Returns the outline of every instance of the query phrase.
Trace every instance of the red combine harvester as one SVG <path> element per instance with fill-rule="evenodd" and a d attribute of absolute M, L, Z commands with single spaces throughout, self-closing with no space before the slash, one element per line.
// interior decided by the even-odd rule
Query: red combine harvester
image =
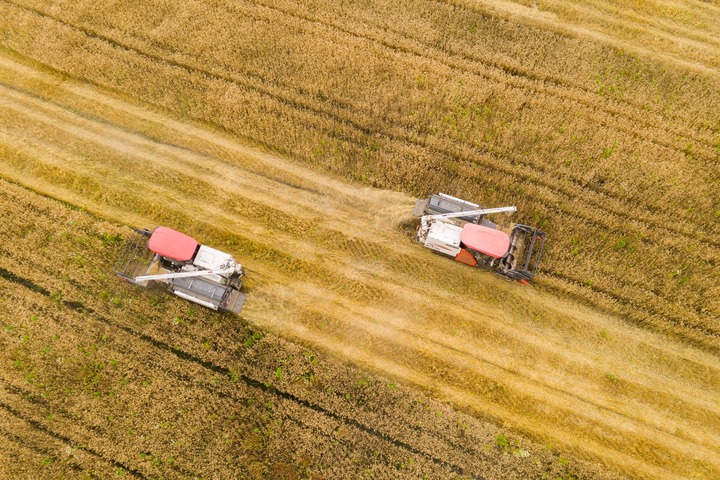
<path fill-rule="evenodd" d="M 484 216 L 499 213 L 513 213 L 517 210 L 515 206 L 485 209 L 476 204 L 445 194 L 431 194 L 427 199 L 418 200 L 413 211 L 413 215 L 422 219 L 417 234 L 416 240 L 426 247 L 455 259 L 471 266 L 492 270 L 511 279 L 526 282 L 532 279 L 537 272 L 546 240 L 545 232 L 526 225 L 512 224 L 507 232 L 497 224 L 487 220 Z"/>
<path fill-rule="evenodd" d="M 115 273 L 124 280 L 146 288 L 149 282 L 153 281 L 165 283 L 169 291 L 180 297 L 215 310 L 239 313 L 246 298 L 245 293 L 241 292 L 242 282 L 241 278 L 245 276 L 243 268 L 231 255 L 200 244 L 190 236 L 166 227 L 157 227 L 151 231 L 134 229 L 135 235 L 129 238 L 122 253 L 115 266 Z"/>

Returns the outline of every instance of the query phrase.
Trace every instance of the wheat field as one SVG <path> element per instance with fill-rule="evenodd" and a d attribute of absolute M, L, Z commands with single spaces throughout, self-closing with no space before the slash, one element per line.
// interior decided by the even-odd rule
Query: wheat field
<path fill-rule="evenodd" d="M 243 314 L 252 324 L 422 389 L 468 413 L 502 423 L 514 431 L 623 475 L 646 478 L 712 478 L 718 475 L 720 304 L 717 263 L 720 256 L 720 134 L 717 33 L 720 8 L 712 2 L 494 2 L 209 2 L 146 2 L 141 9 L 126 2 L 0 2 L 0 25 L 1 173 L 6 179 L 89 210 L 112 221 L 134 226 L 170 225 L 226 248 L 250 268 L 250 298 Z M 488 205 L 517 204 L 519 219 L 547 230 L 551 239 L 535 289 L 527 290 L 427 253 L 412 244 L 408 219 L 413 197 L 439 190 Z"/>

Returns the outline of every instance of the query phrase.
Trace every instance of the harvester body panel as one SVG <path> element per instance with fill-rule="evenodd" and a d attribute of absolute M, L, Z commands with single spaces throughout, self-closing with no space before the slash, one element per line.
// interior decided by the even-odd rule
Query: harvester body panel
<path fill-rule="evenodd" d="M 447 223 L 437 222 L 431 225 L 424 243 L 425 246 L 432 249 L 448 255 L 455 256 L 460 252 L 460 246 L 462 227 Z"/>
<path fill-rule="evenodd" d="M 166 284 L 169 291 L 183 298 L 215 310 L 239 313 L 247 296 L 240 291 L 245 273 L 241 265 L 229 254 L 200 244 L 191 237 L 166 227 L 158 227 L 153 230 L 135 230 L 136 235 L 128 239 L 124 250 L 115 267 L 115 273 L 126 281 L 142 287 L 147 287 L 150 282 L 157 282 Z"/>
<path fill-rule="evenodd" d="M 193 265 L 210 270 L 217 270 L 231 262 L 234 262 L 234 258 L 230 255 L 226 253 L 204 245 L 200 245 L 198 251 L 193 260 Z M 223 275 L 227 277 L 227 274 Z"/>
<path fill-rule="evenodd" d="M 239 313 L 245 301 L 246 295 L 238 290 L 234 289 L 230 289 L 225 285 L 204 277 L 180 277 L 172 280 L 170 284 L 170 290 L 175 294 L 183 298 L 216 310 L 221 309 L 235 313 Z"/>

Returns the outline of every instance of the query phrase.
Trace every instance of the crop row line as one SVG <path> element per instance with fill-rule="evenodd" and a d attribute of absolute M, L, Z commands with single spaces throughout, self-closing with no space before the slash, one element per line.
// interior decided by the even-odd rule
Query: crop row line
<path fill-rule="evenodd" d="M 407 443 L 394 438 L 385 433 L 363 424 L 356 420 L 335 412 L 271 385 L 269 386 L 244 374 L 239 374 L 237 378 L 248 386 L 276 396 L 300 405 L 315 412 L 389 443 L 411 453 L 428 459 L 437 465 L 444 467 L 460 475 L 466 474 L 462 468 L 421 450 Z M 202 359 L 182 350 L 173 347 L 148 335 L 136 331 L 129 327 L 119 324 L 99 315 L 95 315 L 96 319 L 112 327 L 122 330 L 159 349 L 168 352 L 185 361 L 199 365 L 208 370 L 230 378 L 233 372 L 228 368 L 216 364 L 210 361 Z"/>
<path fill-rule="evenodd" d="M 224 72 L 213 71 L 184 62 L 148 52 L 85 27 L 73 24 L 35 8 L 19 4 L 11 0 L 0 0 L 3 2 L 47 20 L 54 22 L 65 28 L 78 32 L 87 37 L 107 44 L 114 48 L 136 55 L 146 60 L 166 65 L 183 71 L 191 75 L 199 75 L 206 78 L 217 80 L 254 90 L 292 109 L 305 110 L 309 111 L 319 118 L 332 119 L 327 112 L 321 110 L 307 103 L 302 103 L 297 99 L 288 99 L 271 91 L 261 85 L 269 83 L 263 78 L 255 75 L 255 83 L 236 78 Z M 369 136 L 376 132 L 359 124 L 351 124 L 355 129 Z M 218 125 L 214 122 L 209 122 L 222 129 L 227 129 L 222 125 Z M 340 123 L 350 123 L 348 119 Z"/>
<path fill-rule="evenodd" d="M 77 445 L 80 443 L 75 441 L 71 438 L 55 431 L 49 427 L 27 415 L 20 412 L 11 406 L 0 400 L 0 407 L 15 417 L 21 420 L 36 430 L 65 444 L 72 445 Z M 83 444 L 83 451 L 87 452 L 100 459 L 113 465 L 114 467 L 123 469 L 137 478 L 148 478 L 139 471 L 115 459 L 110 458 Z"/>
<path fill-rule="evenodd" d="M 14 433 L 8 431 L 1 427 L 0 428 L 0 436 L 3 436 L 12 442 L 22 447 L 27 448 L 47 458 L 53 458 L 53 454 L 50 450 L 40 447 L 33 442 L 26 438 L 22 438 Z M 77 473 L 83 472 L 83 468 L 77 463 L 69 463 L 68 466 Z M 6 463 L 4 467 L 8 466 Z"/>
<path fill-rule="evenodd" d="M 717 48 L 720 44 L 716 37 L 711 34 L 703 34 L 700 23 L 697 30 L 691 29 L 677 24 L 673 25 L 676 32 L 684 34 L 679 38 L 670 31 L 671 24 L 660 16 L 660 20 L 649 21 L 648 17 L 643 16 L 644 31 L 650 33 L 670 42 L 683 43 L 684 47 L 686 42 L 696 50 L 699 43 L 704 47 Z M 636 24 L 638 20 L 638 11 L 632 8 L 626 8 L 619 9 L 613 4 L 595 1 L 584 2 L 584 5 L 577 10 L 593 22 L 602 23 L 607 20 L 610 25 L 625 27 L 629 24 Z M 712 3 L 708 2 L 703 13 L 698 10 L 693 13 L 698 18 L 709 18 L 718 12 L 709 11 Z M 675 16 L 676 9 L 669 7 L 663 13 Z M 556 8 L 561 6 L 564 2 L 548 0 L 548 4 L 554 4 Z M 702 65 L 708 67 L 704 63 L 698 62 Z M 690 14 L 687 12 L 682 16 Z"/>
<path fill-rule="evenodd" d="M 547 389 L 556 397 L 567 396 L 577 401 L 581 404 L 588 405 L 602 411 L 642 426 L 656 432 L 668 435 L 672 437 L 678 437 L 677 433 L 665 428 L 659 426 L 653 425 L 627 413 L 623 413 L 615 409 L 592 400 L 590 397 L 584 397 L 580 395 L 543 382 L 537 379 L 525 377 L 525 380 L 539 388 Z M 461 356 L 477 360 L 478 357 L 467 352 L 430 337 L 425 339 L 428 343 L 436 345 L 444 349 L 452 351 Z M 519 376 L 518 371 L 504 366 L 499 363 L 483 358 L 482 361 L 503 372 L 510 376 L 515 377 Z M 405 328 L 400 331 L 407 331 Z"/>
<path fill-rule="evenodd" d="M 340 423 L 354 428 L 364 433 L 382 440 L 411 453 L 426 458 L 436 464 L 461 475 L 465 474 L 463 468 L 439 458 L 430 453 L 421 450 L 405 442 L 392 437 L 386 433 L 364 424 L 357 420 L 335 412 L 317 404 L 301 398 L 289 392 L 279 389 L 272 385 L 269 386 L 244 374 L 234 375 L 247 386 L 295 403 Z M 149 335 L 137 331 L 132 328 L 114 321 L 100 314 L 92 313 L 91 315 L 97 320 L 113 328 L 120 330 L 153 346 L 158 349 L 171 354 L 184 361 L 199 365 L 205 369 L 229 378 L 233 377 L 233 373 L 229 368 L 221 366 L 169 345 Z M 38 288 L 34 282 L 4 270 L 2 277 L 26 287 L 44 296 L 50 296 L 49 291 L 41 287 Z"/>
<path fill-rule="evenodd" d="M 373 36 L 363 32 L 372 26 L 361 22 L 362 28 L 351 29 L 348 22 L 339 23 L 305 15 L 259 1 L 245 0 L 251 3 L 309 23 L 315 23 L 350 36 L 380 45 L 390 50 L 439 63 L 462 73 L 468 73 L 489 80 L 504 84 L 519 90 L 529 89 L 536 93 L 581 103 L 587 108 L 588 113 L 593 113 L 599 110 L 611 116 L 622 117 L 649 128 L 653 125 L 640 116 L 605 107 L 606 102 L 599 105 L 585 98 L 596 94 L 576 83 L 560 78 L 543 75 L 479 55 L 441 49 L 424 42 L 416 37 L 409 36 L 391 25 L 386 25 L 383 29 L 382 34 L 390 32 L 396 37 L 395 43 L 385 39 L 377 31 Z M 670 149 L 681 151 L 669 143 L 655 139 L 645 138 L 649 141 Z M 635 109 L 643 107 L 623 98 L 613 100 Z M 691 137 L 695 142 L 714 148 L 707 140 Z M 488 69 L 485 73 L 471 65 L 479 64 Z M 437 4 L 447 6 L 447 3 L 440 0 L 430 0 Z M 504 80 L 502 75 L 508 75 L 513 84 Z M 568 93 L 573 90 L 581 92 L 586 96 Z M 676 114 L 687 123 L 693 120 Z M 230 4 L 225 7 L 229 10 L 238 5 Z M 667 130 L 681 136 L 679 131 L 673 131 L 672 127 Z M 473 13 L 488 17 L 482 13 L 473 9 Z M 622 130 L 634 136 L 634 131 Z M 147 42 L 148 38 L 136 35 Z M 556 90 L 544 87 L 549 84 Z M 401 116 L 392 121 L 402 121 Z M 467 61 L 471 66 L 462 65 Z M 536 82 L 542 86 L 535 86 Z"/>
<path fill-rule="evenodd" d="M 489 61 L 490 64 L 501 70 L 511 74 L 525 76 L 531 80 L 538 81 L 542 83 L 548 83 L 561 89 L 557 94 L 563 94 L 562 90 L 568 90 L 570 89 L 579 90 L 588 95 L 592 96 L 596 93 L 582 86 L 582 84 L 558 77 L 536 74 L 530 71 L 520 70 L 516 67 L 498 62 Z M 455 8 L 491 19 L 496 18 L 477 8 L 468 7 L 467 2 L 455 0 L 426 0 L 429 2 L 444 6 L 446 7 L 450 5 Z M 707 126 L 696 121 L 696 117 L 687 116 L 677 112 L 673 112 L 673 114 L 664 113 L 673 120 L 679 119 L 686 124 L 694 124 L 695 129 L 700 130 L 708 130 Z M 622 104 L 633 109 L 643 109 L 643 104 L 626 97 L 617 97 L 612 99 L 616 103 Z M 653 126 L 648 122 L 644 121 L 643 116 L 633 116 L 632 119 L 628 113 L 627 117 L 633 120 L 642 122 L 647 126 Z M 573 34 L 552 30 L 555 35 L 571 38 L 575 37 Z M 469 56 L 466 54 L 460 54 L 471 59 L 477 58 L 475 56 Z M 624 114 L 618 111 L 611 111 L 613 113 Z M 479 62 L 483 60 L 478 57 Z"/>
<path fill-rule="evenodd" d="M 708 349 L 714 353 L 720 353 L 720 342 L 714 343 L 720 339 L 720 331 L 709 328 L 698 322 L 689 322 L 684 318 L 672 317 L 652 308 L 644 302 L 642 307 L 635 302 L 613 292 L 594 285 L 589 285 L 583 281 L 561 272 L 543 272 L 543 274 L 563 283 L 591 291 L 612 301 L 630 310 L 639 310 L 649 317 L 654 317 L 665 320 L 672 326 L 698 334 L 698 336 L 682 334 L 684 338 L 695 345 L 704 349 Z M 648 317 L 648 322 L 660 331 L 667 330 Z M 640 326 L 649 326 L 646 322 Z M 625 285 L 622 289 L 630 288 Z M 679 335 L 680 332 L 673 332 Z"/>
<path fill-rule="evenodd" d="M 411 143 L 416 146 L 465 164 L 478 164 L 477 159 L 473 160 L 466 158 L 466 154 L 443 147 L 420 141 L 412 136 L 399 132 L 391 133 L 377 132 L 350 119 L 338 117 L 334 113 L 311 105 L 296 98 L 289 98 L 260 85 L 248 83 L 224 72 L 216 72 L 146 52 L 85 28 L 73 25 L 45 13 L 29 7 L 20 6 L 9 0 L 2 0 L 18 7 L 77 31 L 89 37 L 106 43 L 114 47 L 136 54 L 153 62 L 163 63 L 183 70 L 190 74 L 194 73 L 226 82 L 241 85 L 254 90 L 284 105 L 306 111 L 317 117 L 336 121 L 343 125 L 348 126 L 366 136 L 371 136 L 376 133 L 389 140 L 401 144 Z M 514 159 L 512 167 L 496 158 L 492 152 L 484 152 L 491 159 L 483 161 L 490 168 L 536 184 L 543 184 L 549 189 L 561 194 L 569 199 L 583 197 L 587 203 L 603 209 L 602 201 L 586 197 L 589 189 L 598 195 L 615 199 L 618 203 L 618 209 L 613 213 L 647 225 L 648 220 L 624 211 L 626 202 L 612 193 L 576 179 L 568 180 L 574 185 L 574 189 L 568 191 L 565 185 L 549 179 L 551 176 L 545 167 L 527 163 L 522 160 Z M 699 240 L 685 229 L 678 226 L 677 218 L 668 218 L 666 224 L 659 222 L 666 230 L 708 245 L 720 246 L 720 241 L 716 242 L 707 239 Z M 362 143 L 327 127 L 315 126 L 321 131 L 360 147 Z M 656 215 L 665 213 L 664 209 L 645 203 L 644 208 Z M 526 171 L 536 169 L 545 175 L 540 178 Z M 263 80 L 261 84 L 268 83 Z"/>
<path fill-rule="evenodd" d="M 80 426 L 91 431 L 99 437 L 106 435 L 111 438 L 112 432 L 96 425 L 89 424 L 80 417 L 55 404 L 51 404 L 48 400 L 41 395 L 32 392 L 15 385 L 8 380 L 0 376 L 0 383 L 4 384 L 6 389 L 18 396 L 23 398 L 31 404 L 35 406 L 40 405 L 53 412 L 53 418 L 64 417 L 74 425 Z M 179 473 L 185 478 L 195 477 L 197 473 L 192 472 L 175 464 L 165 466 Z M 173 377 L 189 386 L 197 386 L 197 382 L 193 382 L 191 378 L 181 373 L 173 372 Z M 212 393 L 222 397 L 230 398 L 231 396 L 222 392 L 212 391 Z M 49 314 L 59 325 L 63 323 L 59 318 Z M 119 353 L 133 353 L 127 351 L 123 352 L 119 349 Z"/>
<path fill-rule="evenodd" d="M 429 365 L 437 366 L 438 362 L 452 371 L 463 369 L 465 375 L 474 374 L 475 378 L 492 383 L 498 381 L 496 375 L 503 379 L 504 385 L 517 393 L 517 396 L 537 405 L 547 403 L 545 399 L 553 399 L 553 405 L 557 410 L 565 411 L 568 415 L 581 417 L 598 425 L 603 425 L 597 419 L 579 412 L 585 411 L 584 406 L 613 417 L 611 421 L 631 422 L 635 428 L 641 428 L 653 431 L 653 435 L 662 434 L 678 439 L 677 433 L 659 424 L 654 424 L 640 418 L 632 412 L 625 413 L 594 401 L 582 392 L 575 392 L 562 389 L 531 375 L 522 375 L 516 370 L 498 363 L 487 354 L 478 353 L 466 348 L 458 348 L 453 343 L 429 332 L 421 336 L 416 329 L 399 327 L 391 337 L 383 338 L 383 344 L 388 346 L 392 351 L 397 352 L 407 349 L 409 357 L 416 355 Z M 411 345 L 413 338 L 420 338 L 423 344 L 430 344 L 440 347 L 437 351 L 445 351 L 443 356 L 427 356 L 422 351 Z M 652 393 L 653 388 L 641 382 L 630 381 L 636 387 Z M 359 328 L 366 328 L 364 324 L 373 320 L 365 320 L 356 317 L 353 323 Z M 456 309 L 450 308 L 445 312 L 447 316 L 453 316 Z M 471 368 L 470 365 L 479 361 L 484 367 Z M 480 313 L 467 304 L 466 311 Z M 572 402 L 572 407 L 557 405 L 563 402 L 567 403 Z M 445 382 L 453 382 L 446 378 Z M 415 357 L 414 362 L 419 362 Z M 536 392 L 542 392 L 541 396 Z"/>

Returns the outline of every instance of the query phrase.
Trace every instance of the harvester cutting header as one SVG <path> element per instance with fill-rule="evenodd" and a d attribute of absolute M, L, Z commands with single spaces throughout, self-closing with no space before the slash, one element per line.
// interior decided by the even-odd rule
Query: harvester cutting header
<path fill-rule="evenodd" d="M 497 224 L 486 219 L 486 215 L 501 213 L 515 213 L 516 207 L 483 208 L 478 205 L 443 193 L 439 193 L 417 201 L 412 215 L 422 218 L 417 233 L 417 241 L 426 247 L 455 259 L 468 265 L 492 270 L 513 280 L 530 281 L 536 273 L 541 259 L 546 238 L 545 232 L 526 225 L 512 224 L 508 233 Z"/>
<path fill-rule="evenodd" d="M 230 254 L 200 244 L 190 236 L 166 227 L 158 227 L 151 231 L 134 229 L 136 235 L 128 239 L 124 249 L 115 266 L 115 273 L 128 282 L 144 287 L 148 287 L 148 282 L 155 281 L 165 283 L 169 291 L 180 297 L 215 310 L 239 313 L 246 298 L 245 293 L 241 292 L 242 282 L 241 278 L 245 276 L 243 268 Z"/>

